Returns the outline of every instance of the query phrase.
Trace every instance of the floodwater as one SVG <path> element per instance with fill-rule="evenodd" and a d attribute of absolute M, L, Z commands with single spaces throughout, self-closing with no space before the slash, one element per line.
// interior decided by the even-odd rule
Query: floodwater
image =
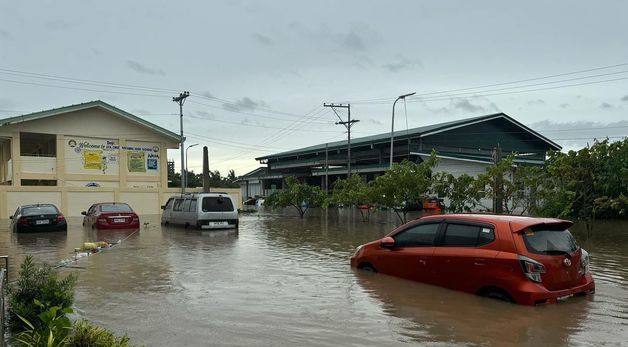
<path fill-rule="evenodd" d="M 15 278 L 19 263 L 27 253 L 53 264 L 72 257 L 74 248 L 86 241 L 124 241 L 101 253 L 80 259 L 61 271 L 79 274 L 75 303 L 78 315 L 120 333 L 128 333 L 133 342 L 150 346 L 402 346 L 415 344 L 433 346 L 628 346 L 628 222 L 599 222 L 588 236 L 583 227 L 576 226 L 572 230 L 582 246 L 590 252 L 597 293 L 593 296 L 572 299 L 555 305 L 532 307 L 514 305 L 378 274 L 357 272 L 350 268 L 348 259 L 359 244 L 381 237 L 396 224 L 395 217 L 380 211 L 369 222 L 362 222 L 358 212 L 346 210 L 315 211 L 301 221 L 290 209 L 281 214 L 266 212 L 242 214 L 239 232 L 203 232 L 160 226 L 157 216 L 143 217 L 142 222 L 149 222 L 138 231 L 84 231 L 78 219 L 71 219 L 68 233 L 14 234 L 7 231 L 7 221 L 0 222 L 0 254 L 10 255 L 10 277 Z"/>

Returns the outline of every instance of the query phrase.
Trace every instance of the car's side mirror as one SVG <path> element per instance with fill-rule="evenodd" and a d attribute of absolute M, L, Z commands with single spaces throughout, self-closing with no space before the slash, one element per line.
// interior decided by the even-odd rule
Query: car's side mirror
<path fill-rule="evenodd" d="M 85 215 L 83 216 L 87 215 L 86 211 L 82 211 L 81 214 L 81 215 Z"/>
<path fill-rule="evenodd" d="M 13 219 L 13 218 L 12 214 L 10 217 L 9 215 L 9 219 Z"/>
<path fill-rule="evenodd" d="M 161 209 L 164 210 L 165 210 L 166 206 L 167 205 L 161 205 Z"/>
<path fill-rule="evenodd" d="M 388 236 L 383 238 L 380 243 L 380 247 L 390 249 L 395 247 L 395 241 L 392 237 Z"/>

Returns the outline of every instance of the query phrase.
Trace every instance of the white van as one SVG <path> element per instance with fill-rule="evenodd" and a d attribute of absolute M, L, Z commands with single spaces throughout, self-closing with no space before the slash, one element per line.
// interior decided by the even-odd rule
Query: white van
<path fill-rule="evenodd" d="M 165 205 L 161 206 L 163 210 L 161 221 L 163 225 L 180 225 L 186 227 L 192 226 L 199 229 L 219 229 L 238 228 L 239 224 L 237 207 L 232 198 L 227 193 L 193 193 L 170 197 Z"/>

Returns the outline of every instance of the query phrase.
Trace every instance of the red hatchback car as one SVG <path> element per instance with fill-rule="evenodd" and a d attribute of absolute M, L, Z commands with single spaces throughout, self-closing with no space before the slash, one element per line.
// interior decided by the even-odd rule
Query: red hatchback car
<path fill-rule="evenodd" d="M 526 305 L 536 305 L 550 303 L 576 295 L 592 294 L 595 290 L 595 284 L 589 269 L 588 253 L 578 245 L 568 229 L 573 223 L 569 221 L 557 219 L 484 214 L 451 214 L 425 217 L 398 227 L 384 238 L 359 246 L 351 261 L 352 267 L 386 274 Z"/>
<path fill-rule="evenodd" d="M 98 203 L 93 205 L 86 211 L 80 213 L 84 215 L 83 226 L 99 229 L 124 229 L 139 228 L 140 224 L 139 217 L 127 203 Z"/>

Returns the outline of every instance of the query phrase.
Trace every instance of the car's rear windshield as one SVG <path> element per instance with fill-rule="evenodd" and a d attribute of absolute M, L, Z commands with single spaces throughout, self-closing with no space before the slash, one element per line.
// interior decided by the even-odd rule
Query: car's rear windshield
<path fill-rule="evenodd" d="M 230 212 L 234 210 L 234 208 L 230 198 L 224 197 L 204 197 L 202 201 L 202 208 L 203 212 Z"/>
<path fill-rule="evenodd" d="M 554 255 L 562 255 L 566 253 L 572 253 L 577 250 L 578 246 L 575 239 L 568 230 L 553 230 L 546 228 L 541 229 L 527 229 L 523 231 L 523 236 L 527 250 L 532 253 Z"/>
<path fill-rule="evenodd" d="M 112 204 L 108 205 L 100 205 L 100 210 L 103 212 L 132 212 L 132 210 L 130 206 L 125 204 Z"/>
<path fill-rule="evenodd" d="M 58 212 L 57 208 L 55 206 L 49 205 L 45 205 L 41 206 L 25 207 L 22 211 L 22 215 L 24 216 L 28 216 L 46 214 L 57 214 Z"/>

